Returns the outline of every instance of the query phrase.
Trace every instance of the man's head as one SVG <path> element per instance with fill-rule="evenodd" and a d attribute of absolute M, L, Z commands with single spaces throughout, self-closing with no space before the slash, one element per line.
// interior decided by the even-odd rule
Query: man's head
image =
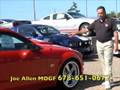
<path fill-rule="evenodd" d="M 104 7 L 103 6 L 99 6 L 97 9 L 97 13 L 100 18 L 100 19 L 104 20 L 106 16 L 106 11 Z"/>

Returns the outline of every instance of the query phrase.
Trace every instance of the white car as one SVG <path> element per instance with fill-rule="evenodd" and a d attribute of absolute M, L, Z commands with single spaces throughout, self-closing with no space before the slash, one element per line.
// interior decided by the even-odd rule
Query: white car
<path fill-rule="evenodd" d="M 0 27 L 11 27 L 12 26 L 12 22 L 8 22 L 4 20 L 0 19 Z"/>
<path fill-rule="evenodd" d="M 120 20 L 118 19 L 119 20 L 115 20 L 115 21 L 117 28 L 118 35 L 119 45 L 120 43 Z M 114 39 L 114 38 L 113 37 L 113 39 Z"/>
<path fill-rule="evenodd" d="M 0 19 L 0 27 L 4 27 L 11 28 L 14 26 L 20 25 L 23 24 L 31 24 L 31 21 L 27 20 L 19 20 L 7 19 Z"/>
<path fill-rule="evenodd" d="M 40 20 L 36 21 L 32 21 L 32 24 L 39 24 L 50 25 L 58 29 L 62 32 L 68 32 L 66 33 L 73 32 L 80 30 L 80 28 L 85 27 L 86 27 L 90 24 L 96 19 L 94 18 L 88 18 L 81 14 L 77 12 L 67 12 L 65 13 L 57 13 L 51 14 L 48 16 L 47 16 Z"/>

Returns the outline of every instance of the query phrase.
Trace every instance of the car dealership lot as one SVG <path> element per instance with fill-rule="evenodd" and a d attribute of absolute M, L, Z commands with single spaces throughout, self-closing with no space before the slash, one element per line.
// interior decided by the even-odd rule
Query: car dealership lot
<path fill-rule="evenodd" d="M 93 77 L 94 75 L 98 75 L 97 76 L 102 73 L 102 68 L 100 62 L 96 56 L 95 54 L 94 56 L 91 57 L 93 58 L 88 57 L 84 64 L 84 74 L 88 76 L 89 77 Z M 73 90 L 105 90 L 103 86 L 100 84 L 104 81 L 103 80 L 99 81 L 101 80 L 94 80 L 96 81 L 92 80 L 88 80 L 84 81 L 81 81 L 77 88 Z M 114 79 L 112 86 L 112 90 L 120 90 L 120 69 L 119 71 L 120 65 L 120 58 L 114 57 L 113 62 L 113 81 Z"/>
<path fill-rule="evenodd" d="M 103 86 L 100 84 L 104 81 L 102 80 L 96 80 L 92 78 L 96 76 L 95 75 L 97 76 L 102 73 L 102 69 L 100 63 L 100 62 L 96 56 L 97 55 L 90 55 L 83 61 L 85 62 L 84 65 L 84 75 L 88 78 L 81 81 L 80 82 L 76 88 L 72 90 L 105 90 Z M 120 58 L 114 57 L 113 64 L 113 75 L 114 83 L 112 85 L 112 90 L 120 90 L 120 71 L 117 70 L 120 68 L 119 64 L 120 66 Z M 93 44 L 92 44 L 94 49 L 95 49 L 94 44 L 95 46 L 95 42 L 94 41 L 96 40 L 93 40 Z M 56 90 L 55 88 L 51 90 Z M 94 36 L 93 39 L 95 39 Z M 119 48 L 120 50 L 120 45 Z M 34 88 L 33 90 L 35 90 Z"/>
<path fill-rule="evenodd" d="M 100 62 L 98 59 L 96 54 L 92 54 L 88 56 L 84 59 L 84 76 L 88 78 L 84 78 L 84 80 L 80 81 L 80 82 L 76 88 L 72 90 L 105 90 L 103 86 L 100 84 L 104 81 L 102 80 L 97 80 L 94 78 L 102 73 L 102 70 Z M 120 67 L 119 65 L 120 63 L 120 58 L 114 57 L 113 64 L 113 75 L 114 83 L 112 85 L 112 90 L 120 90 L 120 71 L 118 71 Z M 53 89 L 51 90 L 55 90 L 57 89 Z M 36 90 L 36 89 L 32 89 L 35 90 Z M 39 90 L 39 87 L 38 89 Z"/>

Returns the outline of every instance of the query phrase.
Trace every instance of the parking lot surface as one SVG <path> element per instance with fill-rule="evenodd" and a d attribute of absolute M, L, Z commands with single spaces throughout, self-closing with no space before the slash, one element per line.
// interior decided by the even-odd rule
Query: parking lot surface
<path fill-rule="evenodd" d="M 87 56 L 89 57 L 85 58 L 84 65 L 84 73 L 83 71 L 84 75 L 88 78 L 82 81 L 80 81 L 80 82 L 75 89 L 72 90 L 106 90 L 101 84 L 104 80 L 101 79 L 101 80 L 95 78 L 93 78 L 102 74 L 102 68 L 100 63 L 101 63 L 97 56 L 98 55 L 90 55 L 92 56 Z M 113 70 L 113 80 L 112 85 L 111 83 L 112 89 L 110 90 L 120 90 L 120 69 L 119 71 L 120 67 L 120 58 L 116 57 L 114 57 L 113 60 L 113 66 L 112 64 Z M 51 90 L 57 90 L 56 88 L 52 88 Z M 44 90 L 48 90 L 50 89 L 46 89 Z M 60 88 L 59 90 L 61 90 Z"/>
<path fill-rule="evenodd" d="M 90 56 L 85 59 L 84 68 L 84 74 L 88 76 L 88 79 L 90 76 L 90 78 L 95 76 L 95 75 L 97 76 L 101 74 L 102 74 L 102 68 L 100 63 L 100 59 L 99 61 L 96 55 L 91 56 L 93 57 Z M 89 79 L 87 80 L 81 81 L 79 84 L 74 90 L 105 90 L 105 88 L 100 84 L 105 80 L 96 80 L 98 79 L 94 80 L 95 79 L 91 80 Z M 113 60 L 113 66 L 112 64 L 113 68 L 113 83 L 111 84 L 112 88 L 111 90 L 120 90 L 120 69 L 119 71 L 120 67 L 120 58 L 114 57 Z"/>

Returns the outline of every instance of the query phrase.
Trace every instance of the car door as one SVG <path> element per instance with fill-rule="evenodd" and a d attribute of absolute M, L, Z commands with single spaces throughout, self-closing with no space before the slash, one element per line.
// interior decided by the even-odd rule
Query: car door
<path fill-rule="evenodd" d="M 64 13 L 57 13 L 52 15 L 54 16 L 52 17 L 53 19 L 53 23 L 55 26 L 56 27 L 60 29 L 60 30 L 63 29 L 67 28 L 68 26 L 67 20 Z"/>
<path fill-rule="evenodd" d="M 58 14 L 53 14 L 53 22 L 55 26 L 56 27 L 63 32 L 70 32 L 70 30 L 75 28 L 76 27 L 74 23 L 73 19 L 71 19 L 71 18 L 68 14 L 64 13 L 56 13 Z"/>
<path fill-rule="evenodd" d="M 21 37 L 13 35 L 11 35 L 4 33 L 6 34 L 0 34 L 0 86 L 2 86 L 1 88 L 13 87 L 27 85 L 31 83 L 33 83 L 37 81 L 38 80 L 38 76 L 49 75 L 54 72 L 49 71 L 53 68 L 49 67 L 51 66 L 51 60 L 54 61 L 55 61 L 55 59 L 51 57 L 51 49 L 49 48 L 44 48 L 40 50 L 36 51 L 32 51 L 32 50 L 28 48 L 28 41 Z M 14 84 L 12 83 L 9 82 L 14 82 Z"/>

